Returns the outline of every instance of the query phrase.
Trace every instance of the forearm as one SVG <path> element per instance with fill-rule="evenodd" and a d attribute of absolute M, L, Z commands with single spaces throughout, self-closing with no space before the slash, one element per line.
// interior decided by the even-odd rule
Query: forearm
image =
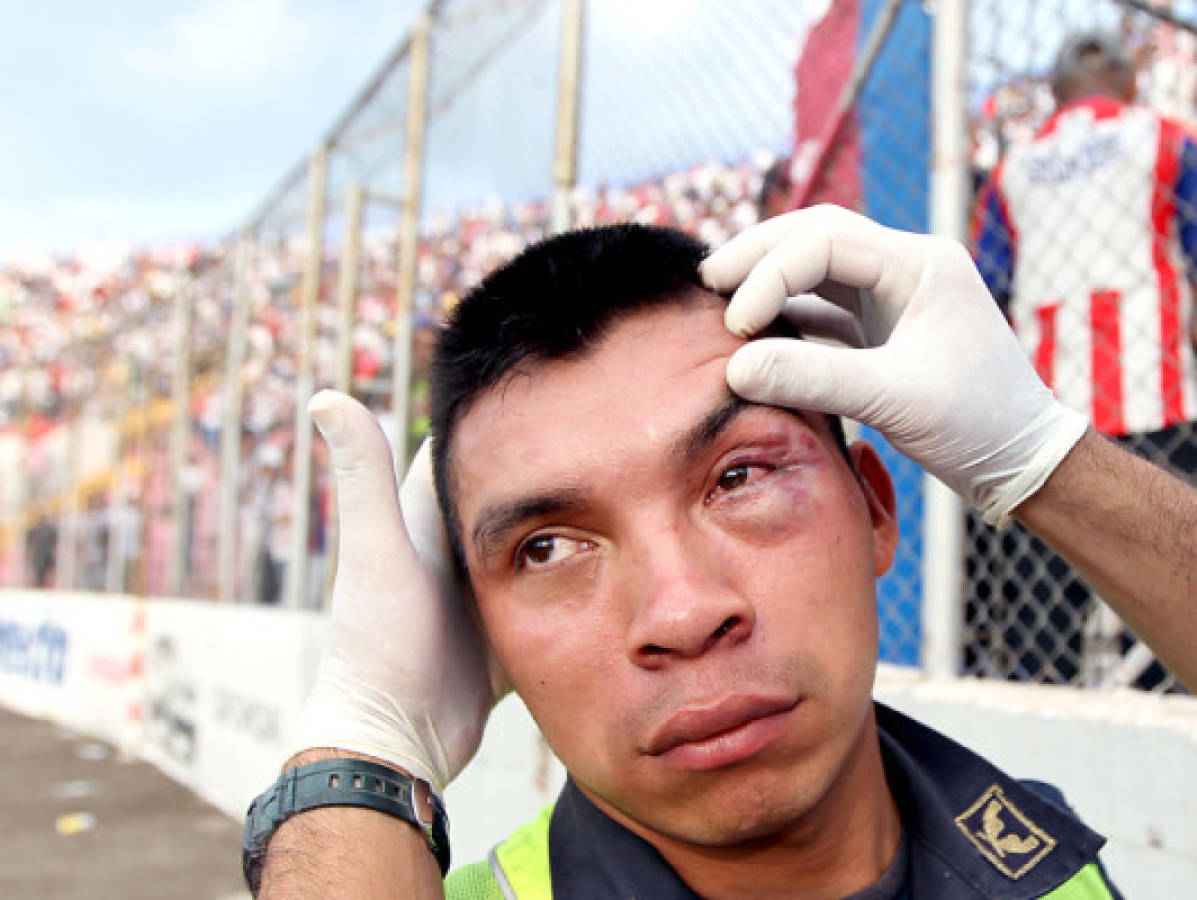
<path fill-rule="evenodd" d="M 363 808 L 328 807 L 299 813 L 282 824 L 268 843 L 258 897 L 270 900 L 324 896 L 343 896 L 375 900 L 398 898 L 417 900 L 439 900 L 444 897 L 440 870 L 422 834 L 411 825 L 386 814 Z M 332 758 L 360 755 L 338 750 L 308 750 L 288 760 L 286 768 Z"/>
<path fill-rule="evenodd" d="M 1016 510 L 1017 518 L 1067 558 L 1125 622 L 1188 687 L 1197 689 L 1197 490 L 1091 431 L 1087 433 L 1039 491 Z"/>

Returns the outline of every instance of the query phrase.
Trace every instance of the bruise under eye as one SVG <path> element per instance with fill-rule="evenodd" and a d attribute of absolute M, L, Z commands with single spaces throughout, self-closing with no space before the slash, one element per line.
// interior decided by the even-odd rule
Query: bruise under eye
<path fill-rule="evenodd" d="M 818 458 L 823 443 L 810 427 L 810 423 L 786 410 L 784 419 L 752 427 L 737 440 L 734 434 L 728 435 L 740 446 L 724 455 L 704 501 L 710 503 L 722 496 L 735 496 L 741 491 L 767 481 L 774 475 L 783 475 L 788 471 L 804 468 Z"/>

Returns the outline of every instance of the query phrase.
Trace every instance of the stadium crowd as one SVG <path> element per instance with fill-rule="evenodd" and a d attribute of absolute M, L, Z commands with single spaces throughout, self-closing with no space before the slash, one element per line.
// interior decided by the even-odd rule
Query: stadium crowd
<path fill-rule="evenodd" d="M 230 243 L 208 246 L 186 244 L 125 253 L 104 259 L 40 257 L 0 267 L 0 585 L 32 584 L 160 595 L 167 591 L 175 483 L 170 470 L 171 383 L 178 350 L 177 298 L 186 290 L 192 299 L 190 422 L 182 481 L 186 497 L 183 591 L 193 597 L 217 596 L 221 448 L 226 364 L 234 291 L 235 247 Z M 247 274 L 249 321 L 241 384 L 236 597 L 267 604 L 281 600 L 292 536 L 296 379 L 300 356 L 300 292 L 307 248 L 301 235 L 259 233 Z M 427 214 L 418 249 L 408 453 L 427 429 L 427 364 L 436 327 L 466 289 L 547 230 L 550 209 L 544 200 L 505 203 L 495 200 L 473 207 Z M 572 218 L 578 226 L 632 220 L 676 226 L 716 247 L 757 220 L 760 190 L 777 159 L 763 152 L 733 164 L 707 163 L 632 185 L 580 187 L 572 194 Z M 354 390 L 385 423 L 389 418 L 396 297 L 395 229 L 379 227 L 363 233 L 355 323 L 350 336 Z M 1137 63 L 1139 101 L 1192 127 L 1197 126 L 1197 37 L 1171 27 L 1128 16 L 1121 32 Z M 1047 79 L 1038 73 L 1010 75 L 979 96 L 970 126 L 975 184 L 978 188 L 1009 149 L 1030 140 L 1054 109 Z M 322 270 L 312 361 L 316 386 L 333 385 L 339 350 L 338 247 L 329 242 Z M 330 481 L 323 441 L 314 441 L 306 604 L 318 607 L 323 591 L 330 516 Z"/>
<path fill-rule="evenodd" d="M 189 504 L 184 517 L 188 548 L 183 577 L 186 594 L 208 598 L 216 595 L 220 458 L 225 358 L 232 315 L 234 251 L 231 246 L 180 245 L 100 259 L 42 257 L 13 264 L 0 272 L 0 436 L 11 440 L 0 464 L 21 473 L 0 497 L 0 583 L 74 586 L 88 590 L 165 591 L 173 521 L 170 464 L 171 385 L 180 342 L 177 298 L 190 290 L 191 423 L 182 480 Z M 291 539 L 295 382 L 300 356 L 300 284 L 306 251 L 302 238 L 259 240 L 247 277 L 250 314 L 242 369 L 241 458 L 239 469 L 239 596 L 270 604 L 279 601 Z M 495 203 L 429 216 L 418 250 L 409 450 L 427 429 L 426 367 L 435 327 L 461 294 L 492 268 L 546 231 L 547 202 Z M 706 164 L 633 186 L 575 190 L 573 216 L 579 226 L 633 219 L 684 228 L 716 246 L 757 219 L 755 198 L 773 157 L 763 154 L 735 165 Z M 394 230 L 379 228 L 363 235 L 356 320 L 351 337 L 354 386 L 384 421 L 388 419 L 395 305 Z M 338 352 L 337 248 L 330 246 L 322 272 L 313 358 L 316 385 L 332 384 Z M 328 474 L 321 441 L 314 452 L 308 603 L 318 603 L 328 510 Z M 10 449 L 27 440 L 27 453 Z"/>

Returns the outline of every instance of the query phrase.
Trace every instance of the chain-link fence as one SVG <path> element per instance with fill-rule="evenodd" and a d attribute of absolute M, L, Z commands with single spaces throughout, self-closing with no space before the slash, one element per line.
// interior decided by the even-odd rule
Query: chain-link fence
<path fill-rule="evenodd" d="M 880 0 L 637 3 L 632 0 L 435 0 L 313 150 L 270 192 L 238 233 L 222 245 L 127 264 L 107 287 L 114 296 L 58 309 L 59 275 L 4 273 L 0 291 L 35 298 L 0 344 L 6 367 L 0 379 L 0 464 L 29 472 L 19 488 L 0 478 L 0 572 L 6 582 L 319 607 L 335 570 L 335 503 L 322 441 L 314 441 L 303 404 L 321 386 L 353 391 L 383 420 L 401 466 L 427 428 L 427 361 L 436 326 L 464 291 L 526 244 L 557 228 L 630 219 L 681 227 L 715 246 L 764 215 L 820 201 L 840 202 L 897 228 L 965 234 L 933 209 L 977 210 L 977 256 L 1036 363 L 1066 400 L 1079 389 L 1099 425 L 1114 413 L 1104 395 L 1084 386 L 1098 360 L 1107 374 L 1115 354 L 1065 340 L 1072 330 L 1119 337 L 1128 368 L 1115 408 L 1127 433 L 1166 453 L 1192 448 L 1192 337 L 1182 334 L 1175 368 L 1159 352 L 1193 321 L 1183 252 L 1151 241 L 1142 283 L 1109 279 L 1133 270 L 1131 226 L 1158 227 L 1166 207 L 1176 214 L 1183 153 L 1136 220 L 1122 182 L 1096 179 L 1098 200 L 1045 199 L 1083 175 L 1096 177 L 1114 145 L 1103 138 L 1056 161 L 1036 162 L 1042 188 L 1028 200 L 1009 179 L 1053 108 L 1047 83 L 1053 57 L 1067 36 L 1092 25 L 1113 30 L 1138 73 L 1136 88 L 1147 109 L 1192 119 L 1193 46 L 1190 3 L 1148 13 L 1129 2 L 971 2 L 967 38 L 936 40 L 937 16 L 962 4 Z M 963 549 L 942 522 L 965 527 L 963 511 L 934 501 L 922 472 L 866 430 L 895 476 L 903 541 L 892 572 L 878 585 L 882 659 L 923 666 L 934 635 L 942 669 L 1006 678 L 1167 687 L 1172 683 L 1056 560 L 1017 528 L 997 534 L 969 518 Z M 933 195 L 933 172 L 959 163 L 934 135 L 967 107 L 974 197 L 961 188 Z M 1130 313 L 1135 291 L 1160 297 L 1161 259 L 1177 274 L 1173 312 Z M 1091 276 L 1083 310 L 1066 305 Z M 1053 356 L 1041 348 L 1045 324 L 1056 332 Z M 1094 113 L 1090 125 L 1123 121 Z"/>
<path fill-rule="evenodd" d="M 972 240 L 980 269 L 1036 368 L 1064 403 L 1088 416 L 1096 429 L 1193 483 L 1197 480 L 1197 373 L 1192 290 L 1197 254 L 1197 156 L 1191 135 L 1197 120 L 1197 3 L 1062 2 L 978 2 L 971 5 L 972 168 L 975 191 Z M 968 523 L 964 666 L 969 673 L 1020 680 L 1169 689 L 1175 681 L 1067 564 L 1018 524 L 996 532 L 973 515 Z"/>

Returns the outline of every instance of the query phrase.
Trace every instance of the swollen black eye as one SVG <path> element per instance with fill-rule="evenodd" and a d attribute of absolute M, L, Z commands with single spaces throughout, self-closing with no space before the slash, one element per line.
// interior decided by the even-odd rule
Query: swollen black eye
<path fill-rule="evenodd" d="M 736 466 L 729 469 L 722 474 L 718 480 L 717 485 L 720 489 L 727 490 L 733 490 L 747 483 L 749 475 L 749 466 Z"/>

